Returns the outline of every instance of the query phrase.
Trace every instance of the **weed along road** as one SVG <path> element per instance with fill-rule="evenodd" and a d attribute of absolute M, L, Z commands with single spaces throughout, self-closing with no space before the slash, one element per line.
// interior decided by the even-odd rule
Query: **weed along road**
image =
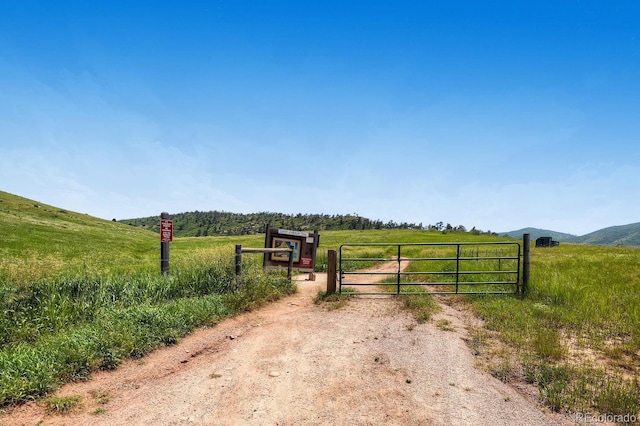
<path fill-rule="evenodd" d="M 129 361 L 113 372 L 99 372 L 87 381 L 64 386 L 55 395 L 79 397 L 80 403 L 66 415 L 48 413 L 42 404 L 30 403 L 0 416 L 0 424 L 91 425 L 462 425 L 547 425 L 572 424 L 566 417 L 548 412 L 534 401 L 475 366 L 475 358 L 466 342 L 468 329 L 475 320 L 469 313 L 446 305 L 428 323 L 418 324 L 397 298 L 384 296 L 355 297 L 338 307 L 328 302 L 313 303 L 318 290 L 326 287 L 326 275 L 318 274 L 315 282 L 305 281 L 306 275 L 297 276 L 299 292 L 258 310 L 226 320 L 213 327 L 201 328 L 175 345 L 161 349 L 142 359 Z"/>

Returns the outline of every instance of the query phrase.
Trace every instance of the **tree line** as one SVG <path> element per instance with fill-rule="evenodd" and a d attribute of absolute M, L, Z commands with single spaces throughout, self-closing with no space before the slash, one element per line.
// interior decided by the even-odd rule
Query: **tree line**
<path fill-rule="evenodd" d="M 463 225 L 454 226 L 440 222 L 433 225 L 427 225 L 403 222 L 372 220 L 356 214 L 302 214 L 290 215 L 281 213 L 265 212 L 245 214 L 220 211 L 195 211 L 170 215 L 173 222 L 173 229 L 175 237 L 191 237 L 225 235 L 243 235 L 263 233 L 268 222 L 274 228 L 296 230 L 360 230 L 383 229 L 405 229 L 468 232 Z M 143 227 L 159 233 L 159 215 L 150 217 L 122 220 L 119 222 L 134 226 Z M 470 232 L 476 233 L 475 226 Z"/>

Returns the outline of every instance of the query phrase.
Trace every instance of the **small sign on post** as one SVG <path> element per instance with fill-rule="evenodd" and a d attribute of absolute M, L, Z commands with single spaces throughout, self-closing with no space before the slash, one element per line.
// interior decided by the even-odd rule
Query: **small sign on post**
<path fill-rule="evenodd" d="M 164 276 L 169 274 L 169 244 L 173 238 L 173 229 L 172 222 L 169 218 L 169 214 L 165 212 L 161 212 L 160 229 L 161 251 L 160 255 L 161 265 L 161 272 Z"/>
<path fill-rule="evenodd" d="M 172 225 L 172 221 L 167 219 L 161 219 L 160 231 L 161 233 L 161 242 L 171 242 L 173 238 Z"/>

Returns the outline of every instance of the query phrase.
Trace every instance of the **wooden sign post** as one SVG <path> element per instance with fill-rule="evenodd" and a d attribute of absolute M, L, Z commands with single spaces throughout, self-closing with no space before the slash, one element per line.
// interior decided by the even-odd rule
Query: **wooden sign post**
<path fill-rule="evenodd" d="M 169 244 L 172 240 L 173 236 L 172 229 L 172 222 L 169 218 L 169 214 L 166 212 L 161 212 L 160 228 L 161 248 L 160 255 L 161 271 L 162 275 L 169 275 L 169 261 L 170 255 L 169 248 Z"/>

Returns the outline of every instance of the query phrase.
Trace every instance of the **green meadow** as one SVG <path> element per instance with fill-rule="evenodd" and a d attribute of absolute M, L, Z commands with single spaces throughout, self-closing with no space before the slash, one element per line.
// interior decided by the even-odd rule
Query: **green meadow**
<path fill-rule="evenodd" d="M 20 403 L 46 395 L 64 382 L 86 379 L 93 371 L 116 368 L 124 359 L 140 357 L 161 346 L 173 344 L 196 327 L 214 323 L 236 313 L 256 307 L 295 291 L 282 272 L 262 272 L 260 255 L 243 255 L 243 279 L 240 288 L 234 279 L 234 245 L 261 247 L 264 236 L 177 238 L 171 244 L 171 273 L 165 277 L 159 273 L 159 236 L 147 230 L 59 209 L 0 192 L 0 304 L 0 406 Z M 531 249 L 531 279 L 526 296 L 443 296 L 437 300 L 474 311 L 484 322 L 484 326 L 470 330 L 469 346 L 478 359 L 494 376 L 506 381 L 525 381 L 537 387 L 541 399 L 555 411 L 604 413 L 614 415 L 637 414 L 640 403 L 640 248 L 561 244 L 558 248 Z M 337 249 L 344 243 L 397 243 L 510 241 L 493 235 L 409 230 L 370 230 L 366 231 L 322 231 L 316 270 L 326 270 L 327 249 Z M 427 320 L 434 309 L 433 297 L 427 296 L 402 296 L 419 320 Z M 355 254 L 365 257 L 385 257 L 395 255 L 387 249 L 365 247 Z M 433 264 L 416 262 L 406 265 L 408 271 L 431 271 Z M 347 265 L 351 268 L 370 266 L 372 262 Z M 416 248 L 408 254 L 419 256 L 422 249 Z"/>
<path fill-rule="evenodd" d="M 171 273 L 167 276 L 160 275 L 159 254 L 159 236 L 152 232 L 59 209 L 0 192 L 0 233 L 3 237 L 0 255 L 0 406 L 20 403 L 40 397 L 66 382 L 86 379 L 93 371 L 116 368 L 124 359 L 140 357 L 159 347 L 172 344 L 198 326 L 212 324 L 238 312 L 251 309 L 296 291 L 283 273 L 262 271 L 260 259 L 249 256 L 245 257 L 241 286 L 236 283 L 232 244 L 243 241 L 252 242 L 257 238 L 230 240 L 184 238 L 171 243 Z"/>
<path fill-rule="evenodd" d="M 538 386 L 541 398 L 555 411 L 594 412 L 615 415 L 637 415 L 640 404 L 640 247 L 611 247 L 565 244 L 553 248 L 533 248 L 531 254 L 531 279 L 528 293 L 523 299 L 513 298 L 477 297 L 470 299 L 471 305 L 485 321 L 487 330 L 496 332 L 508 348 L 500 350 L 485 348 L 494 357 L 490 367 L 496 376 L 506 380 L 523 375 L 525 380 Z M 474 336 L 478 341 L 489 340 L 487 333 L 478 330 Z"/>

